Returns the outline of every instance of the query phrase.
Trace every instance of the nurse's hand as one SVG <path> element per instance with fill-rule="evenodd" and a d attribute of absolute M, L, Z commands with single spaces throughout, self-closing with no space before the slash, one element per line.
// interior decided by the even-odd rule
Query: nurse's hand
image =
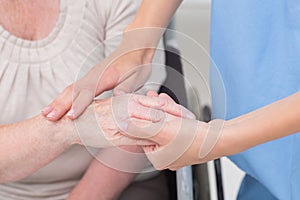
<path fill-rule="evenodd" d="M 162 123 L 152 124 L 146 129 L 144 125 L 142 130 L 136 131 L 132 131 L 139 129 L 134 125 L 129 125 L 128 134 L 131 137 L 135 137 L 140 139 L 144 139 L 148 141 L 151 141 L 155 144 L 151 145 L 147 145 L 143 146 L 143 150 L 150 161 L 156 169 L 161 170 L 168 168 L 172 170 L 175 170 L 184 166 L 199 163 L 199 159 L 198 155 L 199 149 L 201 145 L 201 137 L 197 135 L 197 131 L 198 127 L 203 130 L 203 136 L 207 128 L 205 124 L 201 124 L 195 120 L 185 119 L 181 118 L 177 118 L 167 122 Z"/>
<path fill-rule="evenodd" d="M 94 67 L 82 78 L 67 87 L 52 103 L 42 110 L 42 114 L 50 121 L 55 121 L 59 119 L 68 112 L 67 116 L 71 119 L 77 118 L 88 106 L 93 100 L 95 96 L 99 95 L 105 91 L 110 90 L 114 88 L 114 94 L 118 95 L 132 92 L 141 87 L 147 80 L 151 72 L 151 65 L 152 57 L 154 53 L 153 49 L 132 50 L 122 46 L 121 47 L 100 63 Z"/>
<path fill-rule="evenodd" d="M 179 104 L 176 103 L 171 97 L 164 93 L 159 94 L 155 91 L 151 90 L 147 92 L 147 97 L 152 97 L 150 98 L 140 98 L 140 104 L 144 106 L 157 109 L 174 116 L 186 118 L 191 119 L 195 119 L 196 117 L 193 113 L 184 107 Z"/>
<path fill-rule="evenodd" d="M 140 100 L 145 101 L 145 99 L 150 98 L 145 96 L 132 94 L 128 94 L 110 98 L 111 99 L 98 100 L 89 106 L 81 116 L 74 121 L 75 126 L 74 137 L 74 143 L 88 146 L 101 148 L 110 146 L 133 145 L 137 145 L 154 144 L 146 140 L 142 141 L 133 138 L 127 137 L 122 134 L 122 131 L 126 131 L 129 123 L 133 120 L 145 120 L 153 123 L 161 121 L 166 115 L 161 111 L 146 107 L 140 104 Z"/>
<path fill-rule="evenodd" d="M 156 144 L 143 146 L 143 148 L 149 160 L 151 161 L 155 168 L 159 170 L 168 168 L 172 170 L 175 170 L 184 166 L 206 162 L 223 156 L 222 146 L 220 140 L 224 124 L 223 121 L 213 121 L 210 123 L 206 123 L 195 120 L 195 118 L 187 118 L 170 115 L 172 116 L 165 117 L 164 120 L 157 123 L 149 123 L 140 120 L 130 123 L 126 133 L 131 137 L 139 139 L 143 139 L 154 142 Z M 165 94 L 161 94 L 159 100 L 153 101 L 142 102 L 142 104 L 157 108 L 161 105 L 160 109 L 168 113 L 176 114 L 188 111 L 181 108 Z M 154 92 L 148 92 L 149 96 L 159 96 Z"/>

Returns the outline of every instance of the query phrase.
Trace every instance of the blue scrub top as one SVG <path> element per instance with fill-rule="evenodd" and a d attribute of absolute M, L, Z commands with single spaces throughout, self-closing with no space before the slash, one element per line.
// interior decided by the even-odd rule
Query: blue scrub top
<path fill-rule="evenodd" d="M 211 84 L 213 111 L 213 117 L 230 119 L 249 112 L 295 93 L 300 90 L 300 0 L 213 0 L 212 4 L 211 23 L 211 56 L 213 61 L 211 67 Z M 231 156 L 231 160 L 247 173 L 237 198 L 242 200 L 295 199 L 300 199 L 300 134 L 296 134 L 255 147 L 237 155 Z"/>

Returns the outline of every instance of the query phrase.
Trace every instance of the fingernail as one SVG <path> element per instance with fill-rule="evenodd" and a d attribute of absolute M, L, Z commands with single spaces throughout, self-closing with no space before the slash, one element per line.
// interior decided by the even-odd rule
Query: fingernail
<path fill-rule="evenodd" d="M 50 112 L 47 116 L 47 118 L 51 118 L 55 116 L 57 112 L 54 110 Z"/>
<path fill-rule="evenodd" d="M 73 117 L 75 112 L 73 108 L 67 113 L 68 118 L 69 117 Z"/>
<path fill-rule="evenodd" d="M 48 106 L 44 108 L 40 111 L 43 113 L 46 113 L 50 111 L 52 108 L 51 106 Z"/>

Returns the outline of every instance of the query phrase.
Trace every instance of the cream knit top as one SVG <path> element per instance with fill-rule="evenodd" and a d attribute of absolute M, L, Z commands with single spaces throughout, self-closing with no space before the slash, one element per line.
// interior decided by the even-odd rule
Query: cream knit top
<path fill-rule="evenodd" d="M 46 38 L 36 41 L 30 41 L 19 38 L 9 33 L 0 25 L 0 123 L 5 124 L 17 122 L 38 115 L 41 109 L 47 105 L 67 86 L 75 81 L 77 77 L 83 75 L 90 68 L 99 62 L 116 48 L 121 39 L 109 39 L 121 34 L 123 30 L 132 19 L 139 4 L 138 0 L 61 0 L 61 5 L 59 18 L 54 29 Z M 80 179 L 89 165 L 92 158 L 86 149 L 78 145 L 74 145 L 51 163 L 24 179 L 17 182 L 0 185 L 0 200 L 27 200 L 44 199 L 59 200 L 66 199 L 68 194 Z M 165 76 L 165 68 L 155 66 L 150 80 L 156 83 L 163 83 Z M 90 148 L 93 153 L 100 150 Z M 159 58 L 163 55 L 155 55 Z M 157 89 L 158 85 L 152 88 Z"/>

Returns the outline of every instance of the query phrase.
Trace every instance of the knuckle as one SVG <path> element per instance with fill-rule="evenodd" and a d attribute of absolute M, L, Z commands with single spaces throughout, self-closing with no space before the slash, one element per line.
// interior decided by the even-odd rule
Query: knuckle
<path fill-rule="evenodd" d="M 74 84 L 70 85 L 63 90 L 62 95 L 71 93 L 73 90 L 73 85 Z"/>

